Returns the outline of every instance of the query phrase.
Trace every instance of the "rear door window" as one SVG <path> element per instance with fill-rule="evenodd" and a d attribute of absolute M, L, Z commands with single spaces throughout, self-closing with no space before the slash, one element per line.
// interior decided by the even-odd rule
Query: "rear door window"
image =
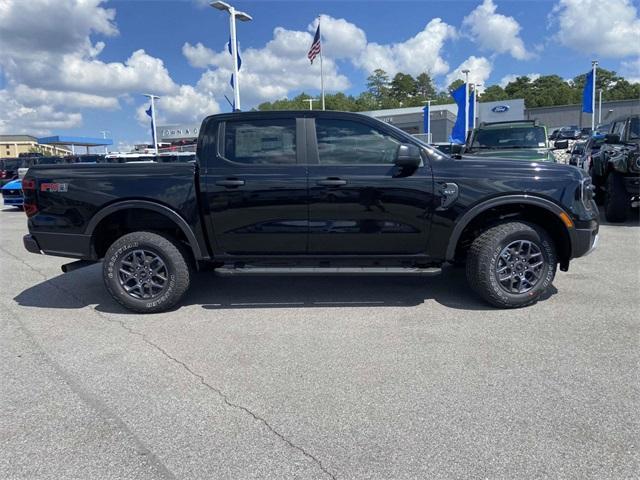
<path fill-rule="evenodd" d="M 230 161 L 243 164 L 260 165 L 291 165 L 296 164 L 296 123 L 295 118 L 278 118 L 274 119 L 246 120 L 230 121 L 225 123 L 224 132 L 224 157 Z"/>

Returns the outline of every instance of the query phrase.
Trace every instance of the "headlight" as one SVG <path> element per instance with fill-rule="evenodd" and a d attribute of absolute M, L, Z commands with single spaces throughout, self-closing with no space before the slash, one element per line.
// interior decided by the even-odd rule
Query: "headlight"
<path fill-rule="evenodd" d="M 592 201 L 594 197 L 595 188 L 592 183 L 591 178 L 587 177 L 581 181 L 580 194 L 580 199 L 584 207 L 589 211 L 592 207 Z"/>

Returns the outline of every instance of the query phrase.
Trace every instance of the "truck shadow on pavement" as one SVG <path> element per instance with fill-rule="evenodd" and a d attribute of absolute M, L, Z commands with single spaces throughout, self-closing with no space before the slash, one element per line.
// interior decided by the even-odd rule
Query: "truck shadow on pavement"
<path fill-rule="evenodd" d="M 199 272 L 194 275 L 192 287 L 183 300 L 173 311 L 189 305 L 198 305 L 207 310 L 243 309 L 361 307 L 408 307 L 420 305 L 431 300 L 449 308 L 465 310 L 493 310 L 491 306 L 482 301 L 468 286 L 463 268 L 446 268 L 441 275 L 432 277 L 418 276 L 261 276 L 224 276 L 211 272 Z M 111 298 L 104 288 L 101 276 L 101 265 L 94 265 L 52 278 L 26 289 L 14 298 L 18 305 L 50 309 L 78 309 L 93 305 L 99 312 L 123 314 L 130 313 Z M 553 286 L 542 301 L 557 293 Z"/>

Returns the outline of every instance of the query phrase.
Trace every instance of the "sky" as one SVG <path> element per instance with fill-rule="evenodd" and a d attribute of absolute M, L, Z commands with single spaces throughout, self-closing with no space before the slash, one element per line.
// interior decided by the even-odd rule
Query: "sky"
<path fill-rule="evenodd" d="M 485 85 L 504 84 L 518 76 L 556 74 L 568 79 L 589 70 L 592 59 L 632 81 L 640 81 L 640 8 L 637 0 L 557 0 L 393 1 L 389 0 L 333 1 L 232 1 L 235 7 L 250 14 L 254 21 L 237 23 L 238 36 L 243 62 L 240 78 L 242 109 L 249 109 L 263 102 L 294 96 L 303 91 L 315 95 L 319 93 L 319 61 L 311 65 L 306 57 L 320 15 L 323 45 L 326 90 L 357 94 L 366 88 L 366 77 L 378 67 L 393 75 L 399 71 L 415 75 L 427 71 L 440 89 L 462 76 L 461 70 L 469 68 L 471 81 Z M 100 131 L 108 130 L 119 150 L 151 140 L 145 93 L 160 95 L 156 110 L 159 124 L 199 123 L 208 114 L 229 111 L 231 58 L 226 49 L 229 33 L 228 14 L 211 8 L 205 0 L 160 1 L 42 0 L 0 0 L 0 134 L 101 136 Z"/>

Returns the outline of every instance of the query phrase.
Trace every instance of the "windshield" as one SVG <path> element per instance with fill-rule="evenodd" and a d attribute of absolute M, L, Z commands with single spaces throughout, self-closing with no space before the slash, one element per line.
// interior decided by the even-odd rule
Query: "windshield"
<path fill-rule="evenodd" d="M 0 169 L 5 170 L 17 170 L 18 167 L 19 169 L 20 160 L 1 160 L 0 163 Z"/>
<path fill-rule="evenodd" d="M 546 147 L 546 139 L 544 127 L 531 126 L 533 127 L 499 128 L 481 129 L 477 131 L 470 148 L 485 149 L 533 148 L 542 148 Z"/>

